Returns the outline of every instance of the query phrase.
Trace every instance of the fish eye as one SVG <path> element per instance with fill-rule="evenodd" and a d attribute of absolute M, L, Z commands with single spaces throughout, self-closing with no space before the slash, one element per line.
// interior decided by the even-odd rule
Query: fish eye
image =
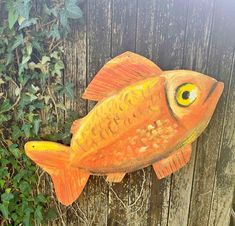
<path fill-rule="evenodd" d="M 183 84 L 179 86 L 176 90 L 176 93 L 175 98 L 178 105 L 184 107 L 190 106 L 196 99 L 198 95 L 198 88 L 195 84 L 189 83 L 185 84 Z"/>

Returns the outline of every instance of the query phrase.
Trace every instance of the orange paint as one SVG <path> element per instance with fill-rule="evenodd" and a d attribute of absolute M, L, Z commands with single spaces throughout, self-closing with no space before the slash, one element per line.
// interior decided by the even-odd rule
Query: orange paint
<path fill-rule="evenodd" d="M 181 168 L 189 161 L 191 152 L 191 144 L 201 133 L 209 122 L 223 89 L 223 84 L 208 76 L 196 72 L 184 70 L 161 71 L 159 67 L 147 59 L 131 52 L 127 52 L 116 57 L 109 62 L 100 70 L 86 90 L 82 97 L 98 101 L 98 103 L 87 116 L 74 122 L 71 129 L 73 135 L 70 147 L 52 142 L 42 141 L 30 141 L 25 146 L 26 154 L 34 161 L 51 175 L 54 183 L 58 199 L 65 205 L 71 204 L 79 195 L 85 186 L 90 174 L 107 175 L 107 180 L 111 182 L 120 182 L 127 172 L 131 172 L 152 164 L 159 179 L 167 176 Z"/>

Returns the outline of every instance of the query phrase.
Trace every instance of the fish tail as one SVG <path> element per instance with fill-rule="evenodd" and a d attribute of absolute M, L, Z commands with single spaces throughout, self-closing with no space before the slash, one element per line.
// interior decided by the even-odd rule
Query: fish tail
<path fill-rule="evenodd" d="M 70 161 L 70 157 L 71 151 L 70 147 L 56 143 L 52 142 L 47 142 L 39 141 L 37 142 L 30 142 L 26 143 L 25 147 L 26 155 L 31 159 L 38 165 L 43 168 L 46 172 L 50 174 L 54 185 L 56 195 L 59 201 L 63 204 L 67 206 L 71 204 L 78 198 L 86 184 L 90 175 L 89 173 L 80 169 L 71 166 Z"/>

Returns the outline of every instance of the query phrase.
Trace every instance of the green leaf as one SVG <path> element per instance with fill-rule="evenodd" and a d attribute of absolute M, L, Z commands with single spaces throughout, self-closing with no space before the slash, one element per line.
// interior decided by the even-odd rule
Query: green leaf
<path fill-rule="evenodd" d="M 8 99 L 4 100 L 4 101 L 0 106 L 0 111 L 4 112 L 9 110 L 11 107 L 10 101 Z"/>
<path fill-rule="evenodd" d="M 29 56 L 23 56 L 21 64 L 25 64 L 29 61 L 31 57 Z"/>
<path fill-rule="evenodd" d="M 6 115 L 0 114 L 0 124 L 3 124 L 1 123 L 6 122 L 11 119 L 11 116 L 10 115 Z"/>
<path fill-rule="evenodd" d="M 30 187 L 28 182 L 26 181 L 22 181 L 24 182 L 20 183 L 19 187 L 22 193 L 26 193 L 30 191 Z"/>
<path fill-rule="evenodd" d="M 31 6 L 30 5 L 30 0 L 24 0 L 22 1 L 17 1 L 15 5 L 15 9 L 18 11 L 19 15 L 26 19 L 27 21 L 29 18 L 29 14 Z"/>
<path fill-rule="evenodd" d="M 78 1 L 74 0 L 66 0 L 65 2 L 65 6 L 67 13 L 68 18 L 75 19 L 80 19 L 83 15 L 82 11 L 81 11 L 80 7 L 77 6 L 76 3 Z"/>
<path fill-rule="evenodd" d="M 19 28 L 19 30 L 20 30 L 27 27 L 37 24 L 37 18 L 32 18 L 28 20 L 24 20 L 21 24 Z"/>
<path fill-rule="evenodd" d="M 32 126 L 31 125 L 26 123 L 26 125 L 25 123 L 22 127 L 22 131 L 23 130 L 27 138 L 31 137 L 30 136 L 30 130 Z"/>
<path fill-rule="evenodd" d="M 14 125 L 13 125 L 12 130 L 12 136 L 11 134 L 13 141 L 19 140 L 18 139 L 22 136 L 22 132 L 19 127 L 20 126 Z"/>
<path fill-rule="evenodd" d="M 55 65 L 54 67 L 56 71 L 60 70 L 59 71 L 63 69 L 64 69 L 64 64 L 60 59 Z"/>
<path fill-rule="evenodd" d="M 31 102 L 37 99 L 38 97 L 31 93 L 26 93 L 30 98 L 30 102 Z"/>
<path fill-rule="evenodd" d="M 2 202 L 9 203 L 9 201 L 13 199 L 14 197 L 15 196 L 11 193 L 5 193 L 1 195 L 1 198 Z"/>
<path fill-rule="evenodd" d="M 42 194 L 38 194 L 36 198 L 36 200 L 40 203 L 46 203 L 47 200 L 46 199 L 44 195 Z"/>
<path fill-rule="evenodd" d="M 60 13 L 60 21 L 61 25 L 65 28 L 67 28 L 68 24 L 68 18 L 67 11 L 66 10 L 62 10 Z"/>
<path fill-rule="evenodd" d="M 14 55 L 13 56 L 12 52 L 8 52 L 10 53 L 7 53 L 7 61 L 6 65 L 8 65 L 12 62 Z"/>
<path fill-rule="evenodd" d="M 53 29 L 49 32 L 48 32 L 47 36 L 50 38 L 52 38 L 58 40 L 60 39 L 60 35 L 58 25 L 55 25 L 51 28 Z"/>
<path fill-rule="evenodd" d="M 74 98 L 73 85 L 70 83 L 69 83 L 65 84 L 65 86 L 63 92 L 68 98 L 73 99 Z"/>
<path fill-rule="evenodd" d="M 28 43 L 26 47 L 27 54 L 29 57 L 32 53 L 32 44 L 30 43 Z"/>
<path fill-rule="evenodd" d="M 41 62 L 43 64 L 45 64 L 50 61 L 50 57 L 46 56 L 43 56 Z"/>
<path fill-rule="evenodd" d="M 10 29 L 12 29 L 16 22 L 19 16 L 18 12 L 12 7 L 10 7 L 8 13 L 8 24 Z"/>
<path fill-rule="evenodd" d="M 19 16 L 18 20 L 18 24 L 21 25 L 25 20 L 26 19 L 22 16 Z"/>
<path fill-rule="evenodd" d="M 0 180 L 0 188 L 2 189 L 4 186 L 6 181 L 1 179 Z"/>
<path fill-rule="evenodd" d="M 34 132 L 37 136 L 39 131 L 41 120 L 39 119 L 35 119 L 33 122 L 34 125 L 33 130 L 34 128 Z"/>
<path fill-rule="evenodd" d="M 37 206 L 37 207 L 34 213 L 34 217 L 36 221 L 36 222 L 38 225 L 42 222 L 43 218 L 42 213 L 42 207 L 41 206 Z"/>
<path fill-rule="evenodd" d="M 19 158 L 20 156 L 20 150 L 18 149 L 18 145 L 14 144 L 13 144 L 9 146 L 9 149 L 11 153 L 16 157 L 14 158 Z"/>
<path fill-rule="evenodd" d="M 23 36 L 23 34 L 19 34 L 18 36 L 17 34 L 15 41 L 12 46 L 10 50 L 12 51 L 24 43 Z"/>
<path fill-rule="evenodd" d="M 51 221 L 52 220 L 56 219 L 57 217 L 57 212 L 55 208 L 51 208 L 47 210 L 49 211 L 46 212 L 46 219 Z"/>
<path fill-rule="evenodd" d="M 60 58 L 58 51 L 53 51 L 50 56 L 51 57 L 55 59 L 59 60 Z"/>
<path fill-rule="evenodd" d="M 25 226 L 30 226 L 30 211 L 27 211 L 27 209 L 25 215 L 24 213 L 23 224 Z"/>
<path fill-rule="evenodd" d="M 2 213 L 4 218 L 8 219 L 8 213 L 9 215 L 8 207 L 3 204 L 0 204 L 0 210 Z"/>

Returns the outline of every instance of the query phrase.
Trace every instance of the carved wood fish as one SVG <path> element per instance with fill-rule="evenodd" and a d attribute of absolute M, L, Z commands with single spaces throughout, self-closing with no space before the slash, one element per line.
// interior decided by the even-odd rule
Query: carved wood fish
<path fill-rule="evenodd" d="M 84 93 L 83 98 L 98 101 L 98 103 L 84 118 L 76 120 L 73 124 L 71 130 L 73 134 L 70 147 L 58 143 L 46 141 L 30 141 L 25 144 L 26 155 L 51 175 L 54 185 L 56 194 L 60 202 L 68 206 L 77 199 L 85 186 L 90 175 L 107 175 L 107 182 L 120 182 L 127 173 L 152 165 L 159 179 L 164 178 L 184 166 L 190 159 L 192 142 L 196 140 L 208 124 L 223 90 L 224 84 L 210 77 L 194 71 L 182 70 L 163 71 L 151 61 L 137 54 L 130 52 L 126 52 L 110 60 L 97 74 Z"/>

